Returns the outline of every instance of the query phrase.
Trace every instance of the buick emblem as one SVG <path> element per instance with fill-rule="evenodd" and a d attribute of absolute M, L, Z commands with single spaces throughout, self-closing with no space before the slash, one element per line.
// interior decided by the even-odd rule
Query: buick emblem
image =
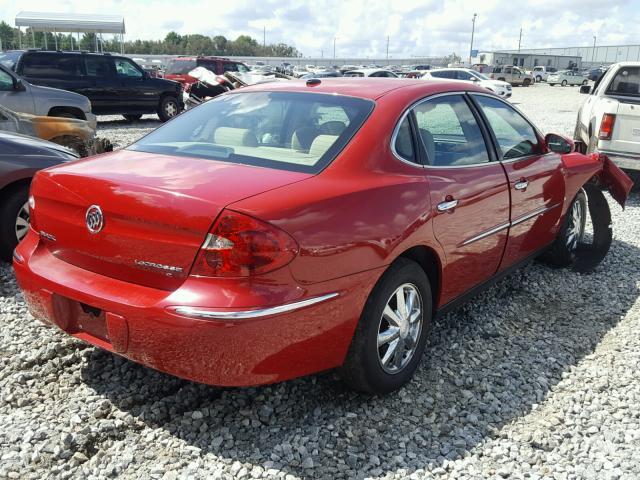
<path fill-rule="evenodd" d="M 101 231 L 104 225 L 104 219 L 103 214 L 99 206 L 95 205 L 91 205 L 87 210 L 85 216 L 87 229 L 88 229 L 90 233 L 95 234 Z"/>

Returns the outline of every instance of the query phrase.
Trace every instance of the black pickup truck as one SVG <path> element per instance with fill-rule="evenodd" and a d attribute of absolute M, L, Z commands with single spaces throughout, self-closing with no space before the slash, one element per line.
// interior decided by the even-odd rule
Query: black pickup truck
<path fill-rule="evenodd" d="M 88 97 L 92 104 L 93 113 L 99 115 L 123 114 L 127 120 L 138 120 L 142 114 L 157 113 L 163 122 L 180 113 L 183 108 L 182 87 L 180 83 L 165 79 L 152 77 L 128 57 L 107 54 L 80 52 L 29 50 L 0 53 L 0 63 L 11 68 L 29 83 L 72 91 Z"/>

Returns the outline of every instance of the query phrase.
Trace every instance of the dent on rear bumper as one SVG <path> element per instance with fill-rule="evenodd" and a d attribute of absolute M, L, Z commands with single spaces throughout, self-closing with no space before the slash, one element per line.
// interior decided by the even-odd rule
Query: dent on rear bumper
<path fill-rule="evenodd" d="M 16 276 L 32 313 L 47 323 L 51 323 L 77 338 L 158 370 L 198 382 L 223 386 L 245 386 L 276 382 L 337 367 L 343 362 L 365 301 L 381 272 L 367 272 L 303 288 L 296 284 L 290 286 L 298 300 L 275 304 L 269 301 L 268 288 L 261 285 L 263 304 L 243 305 L 241 297 L 236 301 L 239 305 L 208 303 L 200 290 L 187 282 L 175 292 L 161 291 L 120 281 L 82 270 L 58 260 L 38 245 L 37 233 L 31 232 L 19 246 L 16 254 L 24 260 L 14 262 Z M 101 309 L 106 315 L 108 342 L 79 330 L 60 313 L 60 299 L 83 303 Z M 206 309 L 230 314 L 231 318 L 192 318 L 171 309 L 172 306 L 188 307 L 194 311 Z M 291 305 L 295 307 L 273 312 L 266 316 L 233 318 L 233 314 L 266 310 Z M 319 297 L 322 301 L 304 302 Z M 248 298 L 254 298 L 255 292 L 250 292 Z M 58 313 L 54 312 L 53 304 L 57 305 Z"/>

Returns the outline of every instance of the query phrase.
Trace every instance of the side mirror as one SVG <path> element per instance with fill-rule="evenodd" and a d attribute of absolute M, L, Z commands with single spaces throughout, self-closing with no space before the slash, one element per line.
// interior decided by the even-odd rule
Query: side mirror
<path fill-rule="evenodd" d="M 547 148 L 551 151 L 555 153 L 563 154 L 567 154 L 571 153 L 575 151 L 575 145 L 574 141 L 564 136 L 558 134 L 550 133 L 545 136 L 545 141 Z"/>
<path fill-rule="evenodd" d="M 14 90 L 19 91 L 25 91 L 26 89 L 26 88 L 22 80 L 20 79 L 16 79 L 14 83 Z"/>
<path fill-rule="evenodd" d="M 472 82 L 476 83 L 480 81 L 477 77 L 472 76 L 471 79 Z"/>
<path fill-rule="evenodd" d="M 592 87 L 589 85 L 582 85 L 580 88 L 580 93 L 583 94 L 590 94 L 591 92 Z"/>

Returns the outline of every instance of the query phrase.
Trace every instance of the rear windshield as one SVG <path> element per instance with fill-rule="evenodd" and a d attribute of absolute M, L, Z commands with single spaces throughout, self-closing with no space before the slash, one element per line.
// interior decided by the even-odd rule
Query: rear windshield
<path fill-rule="evenodd" d="M 170 61 L 168 65 L 165 74 L 187 74 L 198 66 L 196 60 L 184 59 L 175 59 Z"/>
<path fill-rule="evenodd" d="M 312 93 L 280 92 L 244 92 L 220 96 L 179 116 L 130 146 L 130 150 L 236 163 L 309 173 L 317 173 L 332 161 L 361 126 L 375 106 L 371 100 L 342 96 Z"/>
<path fill-rule="evenodd" d="M 1 64 L 10 69 L 15 69 L 15 66 L 22 52 L 17 51 L 15 52 L 0 52 L 0 64 Z"/>
<path fill-rule="evenodd" d="M 343 75 L 346 77 L 364 77 L 364 73 L 363 72 L 351 71 L 352 72 L 347 72 Z"/>
<path fill-rule="evenodd" d="M 640 96 L 640 67 L 621 67 L 618 71 L 610 84 L 605 94 L 627 96 Z"/>

